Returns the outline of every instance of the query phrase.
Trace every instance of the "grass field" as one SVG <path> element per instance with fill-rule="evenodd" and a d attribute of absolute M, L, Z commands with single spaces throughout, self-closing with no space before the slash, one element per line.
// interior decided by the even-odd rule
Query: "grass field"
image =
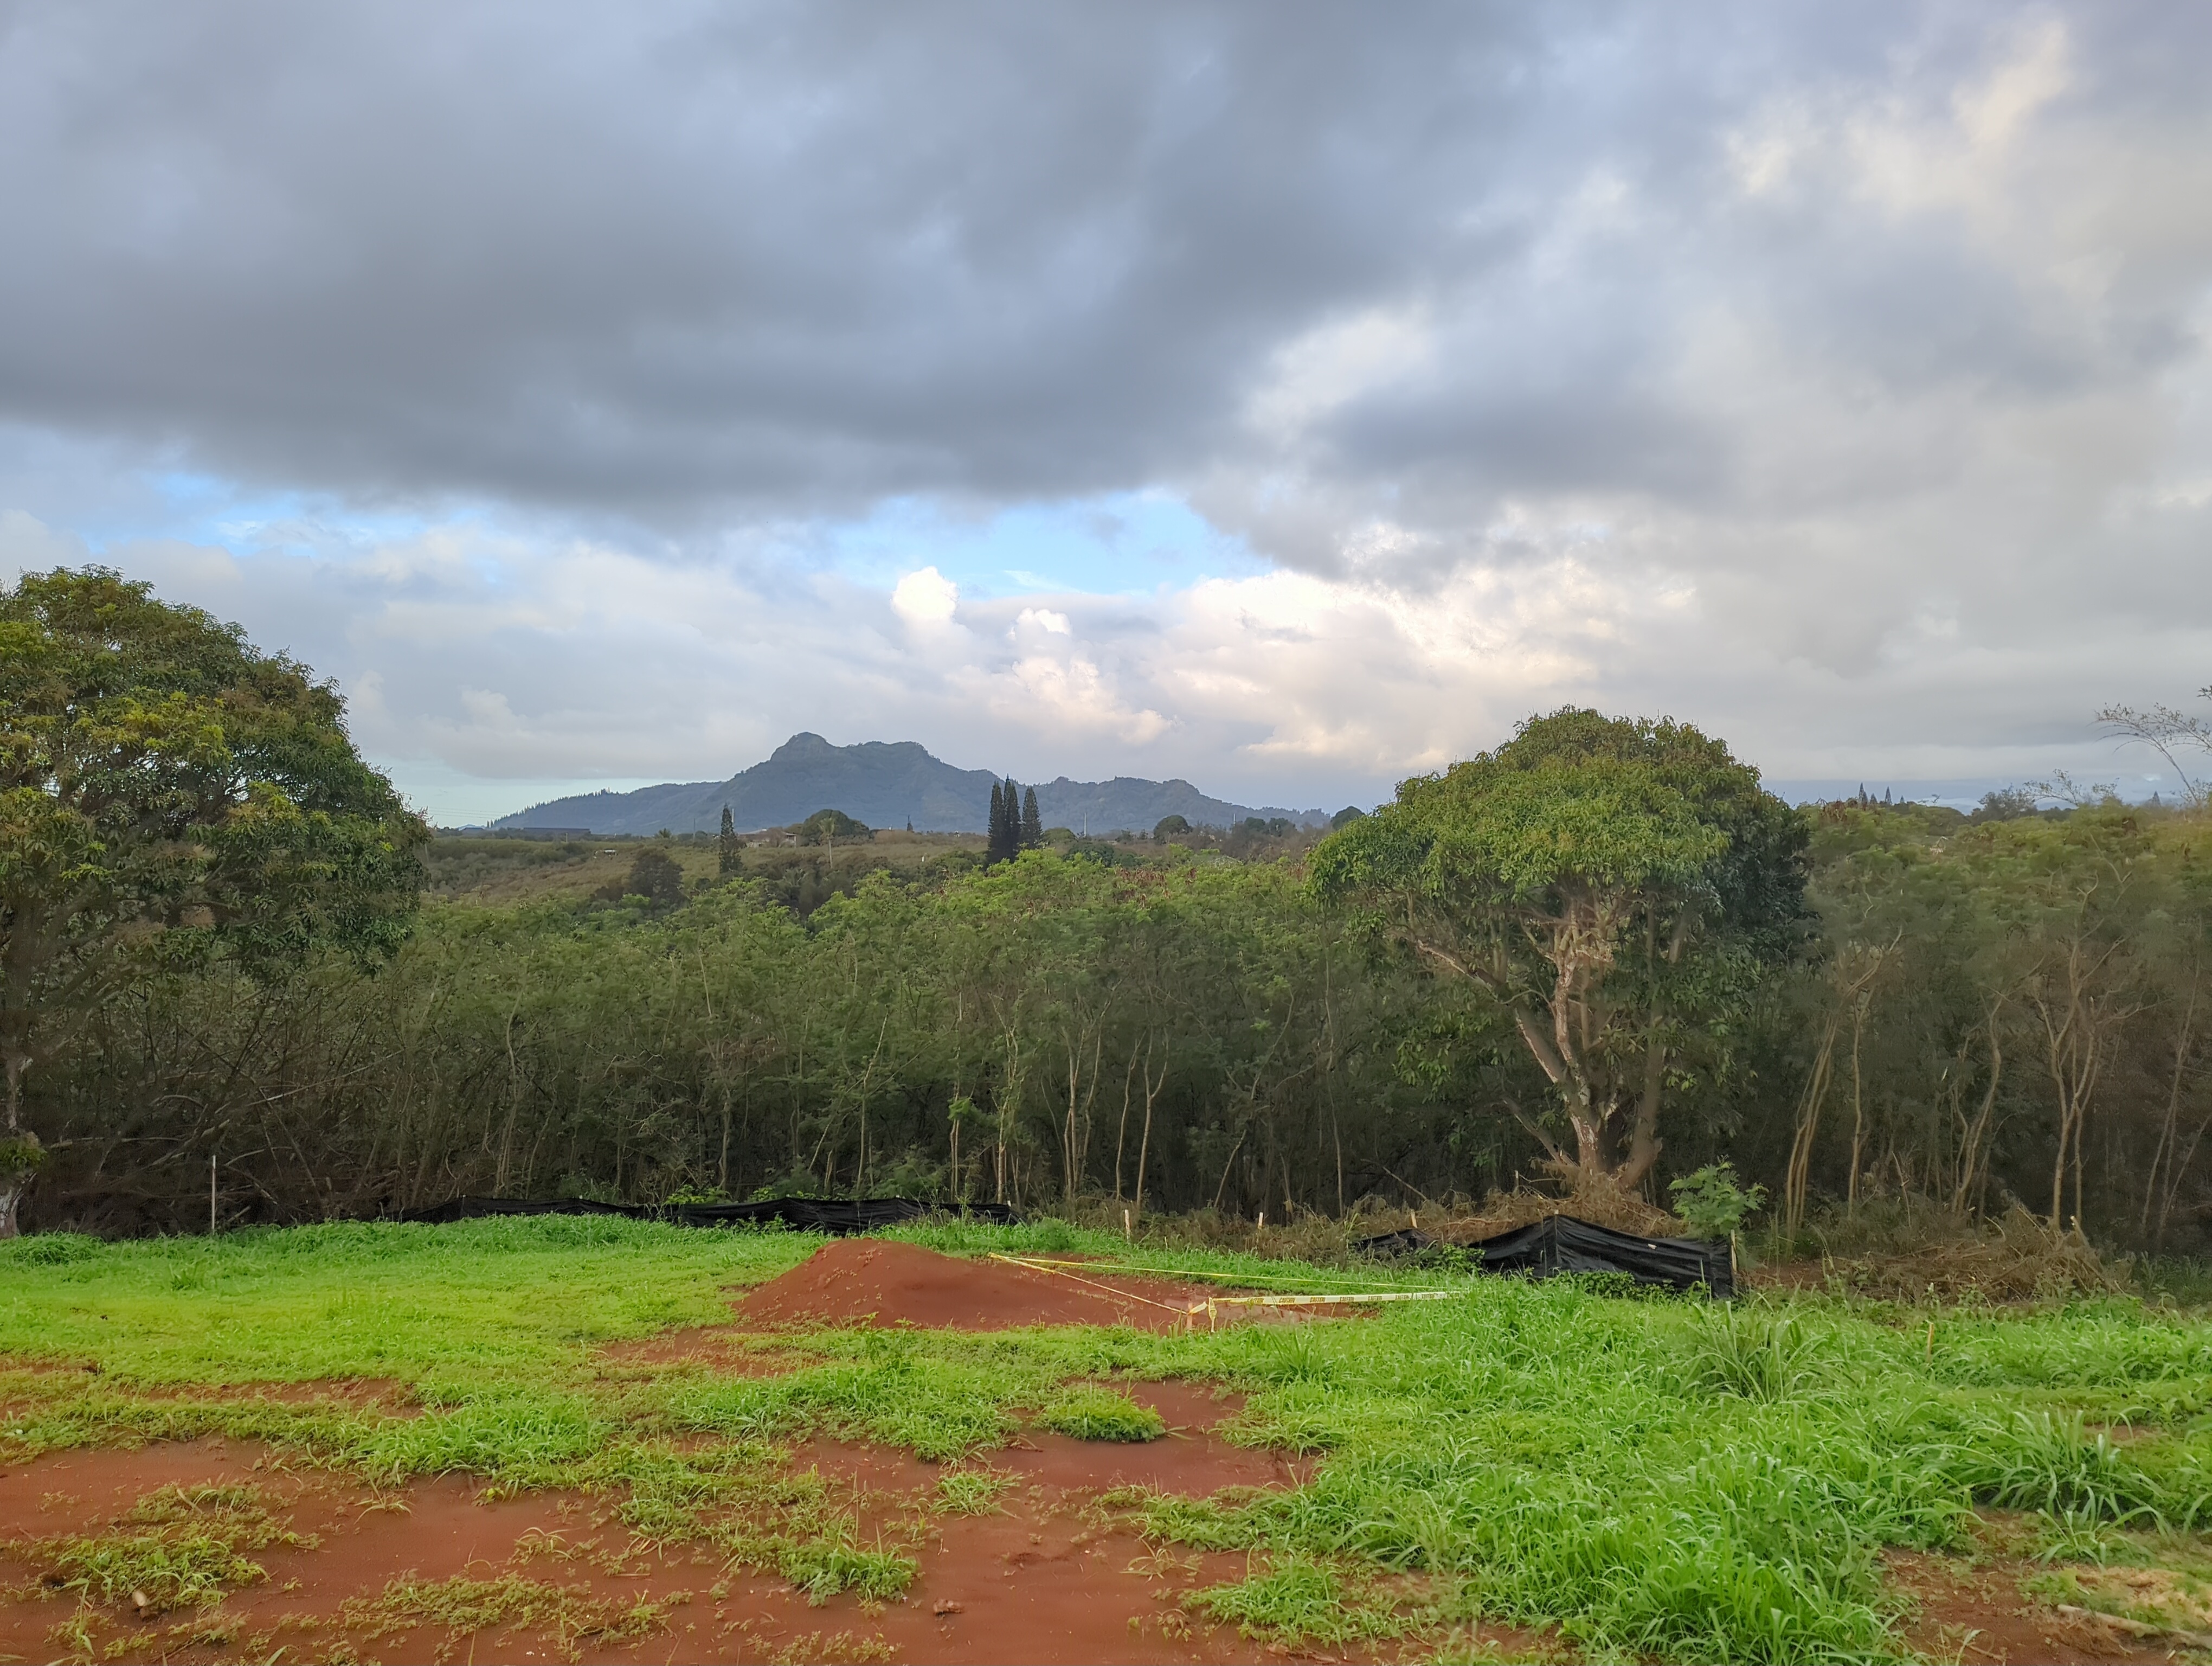
<path fill-rule="evenodd" d="M 535 1218 L 438 1227 L 345 1225 L 108 1245 L 55 1235 L 0 1245 L 0 1469 L 57 1450 L 228 1433 L 375 1479 L 465 1473 L 508 1490 L 583 1489 L 615 1499 L 631 1529 L 657 1541 L 702 1541 L 816 1591 L 896 1596 L 911 1567 L 900 1551 L 861 1544 L 834 1500 L 792 1486 L 783 1456 L 793 1442 L 823 1437 L 902 1449 L 944 1466 L 946 1509 L 992 1496 L 972 1468 L 1036 1413 L 1113 1419 L 1097 1390 L 1128 1382 L 1218 1382 L 1249 1396 L 1230 1438 L 1316 1457 L 1305 1486 L 1200 1500 L 1132 1492 L 1109 1502 L 1159 1544 L 1249 1553 L 1249 1574 L 1196 1594 L 1194 1613 L 1314 1646 L 1395 1638 L 1432 1653 L 1480 1617 L 1542 1630 L 1590 1657 L 1759 1660 L 1886 1657 L 1908 1654 L 1886 1552 L 1989 1554 L 1992 1535 L 2045 1572 L 2050 1598 L 2185 1627 L 2212 1513 L 2212 1323 L 2124 1298 L 2029 1310 L 1879 1308 L 1805 1296 L 1719 1305 L 1609 1294 L 1570 1281 L 1469 1280 L 1453 1299 L 1390 1307 L 1365 1320 L 1160 1335 L 1089 1327 L 994 1333 L 823 1328 L 753 1339 L 745 1371 L 628 1359 L 604 1345 L 729 1320 L 728 1291 L 785 1273 L 820 1245 L 804 1234 L 689 1231 L 605 1219 Z M 1010 1248 L 1146 1260 L 1113 1239 L 1050 1223 L 1008 1231 L 945 1225 L 904 1236 L 953 1254 Z M 1279 1284 L 1313 1268 L 1180 1250 L 1152 1261 Z M 353 1378 L 403 1384 L 410 1412 L 273 1388 Z M 1379 1273 L 1368 1282 L 1436 1287 L 1441 1276 Z M 2121 1566 L 2155 1571 L 2130 1586 L 2102 1577 Z"/>

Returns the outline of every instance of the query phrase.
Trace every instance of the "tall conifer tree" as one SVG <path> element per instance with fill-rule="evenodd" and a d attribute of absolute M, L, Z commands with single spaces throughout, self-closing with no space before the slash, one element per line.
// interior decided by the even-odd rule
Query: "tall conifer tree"
<path fill-rule="evenodd" d="M 732 807 L 726 804 L 722 806 L 718 844 L 719 872 L 721 877 L 727 878 L 740 873 L 742 860 L 740 842 L 735 831 Z"/>
<path fill-rule="evenodd" d="M 1043 840 L 1039 808 L 1034 787 L 1024 789 L 1022 800 L 1020 841 L 1023 848 L 1042 848 Z"/>
<path fill-rule="evenodd" d="M 1006 818 L 1002 789 L 995 778 L 992 785 L 987 830 L 986 866 L 1006 860 L 1007 854 L 1006 844 Z"/>

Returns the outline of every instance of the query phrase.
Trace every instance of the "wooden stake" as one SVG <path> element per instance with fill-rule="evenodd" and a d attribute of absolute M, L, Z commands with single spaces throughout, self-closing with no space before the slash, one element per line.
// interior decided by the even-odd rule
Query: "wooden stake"
<path fill-rule="evenodd" d="M 1125 1242 L 1133 1242 L 1133 1225 L 1131 1210 L 1124 1207 Z"/>
<path fill-rule="evenodd" d="M 215 1236 L 217 1231 L 217 1173 L 216 1155 L 211 1152 L 210 1161 L 210 1236 Z"/>

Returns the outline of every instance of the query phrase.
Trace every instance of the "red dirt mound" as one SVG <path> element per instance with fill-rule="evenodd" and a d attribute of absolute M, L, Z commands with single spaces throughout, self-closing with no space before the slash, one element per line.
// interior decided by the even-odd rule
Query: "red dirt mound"
<path fill-rule="evenodd" d="M 1212 1292 L 1162 1280 L 1088 1272 L 1080 1274 L 1089 1284 L 1000 1262 L 957 1259 L 898 1242 L 851 1237 L 833 1241 L 794 1270 L 754 1289 L 736 1305 L 745 1318 L 769 1324 L 861 1319 L 884 1329 L 903 1323 L 926 1328 L 986 1331 L 1037 1325 L 1126 1324 L 1159 1332 L 1181 1327 L 1188 1307 Z"/>

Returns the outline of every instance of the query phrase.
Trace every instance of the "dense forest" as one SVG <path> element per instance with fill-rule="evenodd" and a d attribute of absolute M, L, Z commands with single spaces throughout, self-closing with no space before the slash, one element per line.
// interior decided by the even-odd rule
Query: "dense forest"
<path fill-rule="evenodd" d="M 907 1192 L 1054 1206 L 1075 1191 L 1158 1210 L 1322 1209 L 1484 1191 L 1540 1176 L 1563 1139 L 1541 1073 L 1481 989 L 1433 971 L 1371 922 L 1316 903 L 1300 857 L 1251 861 L 1172 847 L 1122 860 L 1042 849 L 986 871 L 972 860 L 874 867 L 842 895 L 813 863 L 726 879 L 702 876 L 679 908 L 599 900 L 428 903 L 409 942 L 380 967 L 333 952 L 274 978 L 224 963 L 152 971 L 102 1006 L 94 1036 L 29 1084 L 30 1116 L 55 1153 L 28 1219 L 137 1231 L 201 1220 L 211 1156 L 228 1218 L 287 1219 L 405 1210 L 463 1192 L 659 1199 L 678 1191 Z M 2206 1203 L 2208 898 L 2194 855 L 2209 827 L 2198 816 L 2095 807 L 1979 824 L 1926 807 L 1839 805 L 1806 812 L 1815 928 L 1799 957 L 1748 990 L 1729 1049 L 1671 1081 L 1653 1183 L 1723 1157 L 1795 1213 L 1911 1191 L 1962 1210 L 2058 1203 L 2101 1241 L 2194 1245 Z"/>
<path fill-rule="evenodd" d="M 163 928 L 112 933 L 98 988 L 19 1073 L 21 1126 L 38 1162 L 21 1207 L 26 1230 L 179 1231 L 225 1222 L 391 1214 L 465 1193 L 656 1200 L 781 1190 L 1287 1216 L 1512 1189 L 1620 1183 L 1663 1202 L 1669 1181 L 1721 1159 L 1765 1189 L 1779 1227 L 1907 1195 L 1964 1215 L 2024 1206 L 2111 1245 L 2201 1249 L 2212 1200 L 2212 1013 L 2202 812 L 1994 799 L 1980 814 L 1861 800 L 1793 809 L 1696 729 L 1564 712 L 1332 833 L 1096 842 L 1051 836 L 1005 860 L 970 842 L 884 838 L 842 851 L 671 840 L 599 848 L 389 836 L 376 857 L 385 891 L 428 885 L 403 936 L 388 906 L 322 912 L 343 928 L 230 941 L 219 928 L 252 907 L 164 903 Z M 369 777 L 345 778 L 356 815 L 398 826 Z M 20 851 L 10 931 L 27 916 Z"/>

